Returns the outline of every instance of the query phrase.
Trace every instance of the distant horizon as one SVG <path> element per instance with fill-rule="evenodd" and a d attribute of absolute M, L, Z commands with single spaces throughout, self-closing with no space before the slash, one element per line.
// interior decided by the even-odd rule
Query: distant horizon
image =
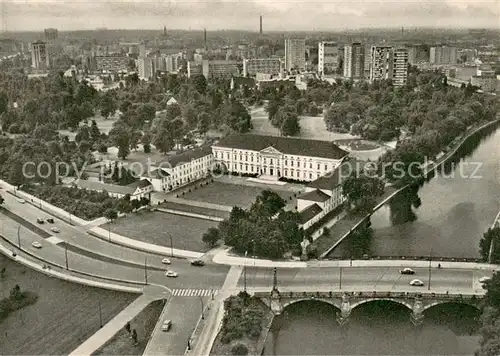
<path fill-rule="evenodd" d="M 119 30 L 134 30 L 139 29 L 150 30 L 168 28 L 183 30 L 198 28 L 255 32 L 259 31 L 259 16 L 263 17 L 263 33 L 288 31 L 293 27 L 292 32 L 304 32 L 308 31 L 321 32 L 344 30 L 394 28 L 406 27 L 411 28 L 500 29 L 500 7 L 497 0 L 421 0 L 417 2 L 413 0 L 316 0 L 311 2 L 292 0 L 282 0 L 278 2 L 270 0 L 167 0 L 162 1 L 142 0 L 74 0 L 70 2 L 66 0 L 2 0 L 0 21 L 2 31 L 15 32 L 37 32 L 46 28 L 57 28 L 66 31 L 86 31 L 104 28 Z"/>

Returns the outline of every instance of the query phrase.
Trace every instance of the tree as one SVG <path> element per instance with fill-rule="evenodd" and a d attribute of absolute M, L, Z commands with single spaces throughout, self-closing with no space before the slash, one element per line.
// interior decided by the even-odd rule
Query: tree
<path fill-rule="evenodd" d="M 134 342 L 134 345 L 137 345 L 138 343 L 138 337 L 136 329 L 133 329 L 132 332 L 132 338 Z"/>
<path fill-rule="evenodd" d="M 354 210 L 360 212 L 368 212 L 372 210 L 376 202 L 376 198 L 382 195 L 384 191 L 384 182 L 377 177 L 370 177 L 363 173 L 352 172 L 351 175 L 342 182 L 342 189 L 343 195 L 347 198 L 350 207 L 354 206 Z"/>
<path fill-rule="evenodd" d="M 11 166 L 9 171 L 8 178 L 9 183 L 13 185 L 18 188 L 25 182 L 25 176 L 23 170 L 23 166 L 20 161 L 16 162 Z"/>
<path fill-rule="evenodd" d="M 151 151 L 151 139 L 152 141 L 151 133 L 148 131 L 146 131 L 142 136 L 141 141 L 143 145 L 144 154 L 145 153 L 150 153 Z"/>
<path fill-rule="evenodd" d="M 299 119 L 297 115 L 295 114 L 290 114 L 286 116 L 281 124 L 280 130 L 282 135 L 287 136 L 292 136 L 296 135 L 301 132 L 300 131 Z"/>
<path fill-rule="evenodd" d="M 9 100 L 7 94 L 6 95 L 5 91 L 0 91 L 0 115 L 7 111 L 8 107 Z"/>
<path fill-rule="evenodd" d="M 114 99 L 108 91 L 102 98 L 100 103 L 101 111 L 101 115 L 106 119 L 112 114 L 116 111 L 117 107 L 116 103 Z"/>
<path fill-rule="evenodd" d="M 479 243 L 480 250 L 480 254 L 484 262 L 499 263 L 500 261 L 500 226 L 496 226 L 488 229 L 483 235 Z M 490 251 L 491 246 L 493 247 L 491 259 L 489 262 L 489 257 Z M 493 243 L 493 246 L 491 244 Z"/>
<path fill-rule="evenodd" d="M 110 221 L 111 222 L 112 222 L 118 218 L 118 214 L 116 210 L 112 209 L 107 209 L 104 213 L 104 217 Z"/>
<path fill-rule="evenodd" d="M 125 326 L 125 329 L 129 335 L 131 332 L 131 326 L 130 322 L 127 322 Z"/>
<path fill-rule="evenodd" d="M 202 237 L 202 241 L 208 245 L 209 247 L 213 247 L 216 246 L 217 242 L 220 238 L 220 234 L 218 229 L 216 228 L 209 228 L 203 235 Z"/>
<path fill-rule="evenodd" d="M 205 135 L 208 132 L 210 124 L 210 115 L 205 112 L 201 112 L 197 117 L 197 128 L 199 132 L 201 135 Z"/>
<path fill-rule="evenodd" d="M 114 127 L 109 133 L 110 138 L 113 143 L 118 149 L 118 155 L 121 159 L 125 159 L 130 153 L 130 144 L 131 138 L 130 131 L 123 124 L 119 124 Z"/>
<path fill-rule="evenodd" d="M 170 121 L 166 118 L 160 118 L 160 119 L 155 128 L 155 132 L 153 138 L 153 143 L 158 150 L 164 154 L 166 154 L 173 149 L 175 143 L 173 134 L 172 125 Z"/>
<path fill-rule="evenodd" d="M 202 74 L 196 74 L 191 77 L 191 82 L 194 87 L 198 92 L 198 93 L 203 94 L 206 92 L 207 84 L 207 82 L 205 76 Z"/>

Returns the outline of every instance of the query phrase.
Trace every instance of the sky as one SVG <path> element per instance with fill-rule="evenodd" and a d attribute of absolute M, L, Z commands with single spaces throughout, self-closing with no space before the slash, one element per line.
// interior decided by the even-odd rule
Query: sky
<path fill-rule="evenodd" d="M 500 0 L 311 0 L 156 0 L 16 0 L 0 0 L 0 20 L 3 30 L 12 31 L 39 31 L 52 26 L 60 31 L 79 30 L 89 30 L 97 28 L 120 29 L 163 29 L 163 25 L 170 29 L 196 29 L 207 28 L 207 30 L 230 29 L 259 31 L 259 15 L 263 16 L 263 31 L 309 31 L 369 28 L 421 27 L 460 28 L 500 28 Z"/>

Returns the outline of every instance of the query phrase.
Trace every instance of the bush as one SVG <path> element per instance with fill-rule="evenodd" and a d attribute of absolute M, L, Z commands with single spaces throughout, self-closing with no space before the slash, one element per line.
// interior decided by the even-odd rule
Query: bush
<path fill-rule="evenodd" d="M 238 343 L 232 347 L 231 351 L 232 355 L 234 355 L 243 356 L 248 355 L 248 349 L 245 345 L 241 343 Z"/>

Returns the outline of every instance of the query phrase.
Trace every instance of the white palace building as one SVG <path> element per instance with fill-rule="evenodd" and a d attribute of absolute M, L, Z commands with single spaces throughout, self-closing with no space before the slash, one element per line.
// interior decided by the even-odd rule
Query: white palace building
<path fill-rule="evenodd" d="M 297 181 L 310 182 L 319 178 L 336 169 L 348 155 L 348 153 L 329 141 L 307 140 L 293 138 L 244 134 L 234 134 L 223 139 L 212 147 L 212 151 L 215 162 L 230 172 L 241 174 L 255 175 L 262 179 L 276 180 L 283 178 Z"/>

